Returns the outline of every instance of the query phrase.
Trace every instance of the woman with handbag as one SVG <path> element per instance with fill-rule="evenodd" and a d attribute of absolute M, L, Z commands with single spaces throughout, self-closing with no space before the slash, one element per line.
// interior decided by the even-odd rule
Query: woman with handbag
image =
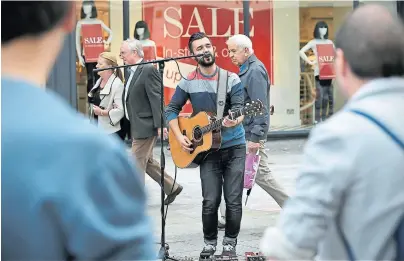
<path fill-rule="evenodd" d="M 102 128 L 110 134 L 117 135 L 124 141 L 124 133 L 121 129 L 120 122 L 124 115 L 122 99 L 123 91 L 124 89 L 122 73 L 120 69 L 111 69 L 111 70 L 98 71 L 99 78 L 91 90 L 88 94 L 90 106 L 90 115 L 97 120 L 98 126 Z M 96 67 L 98 69 L 110 67 L 114 66 L 118 66 L 116 57 L 110 52 L 104 52 L 99 55 Z"/>

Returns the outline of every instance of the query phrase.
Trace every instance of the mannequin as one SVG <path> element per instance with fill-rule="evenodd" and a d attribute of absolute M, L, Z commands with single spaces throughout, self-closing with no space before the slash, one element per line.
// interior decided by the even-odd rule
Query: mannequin
<path fill-rule="evenodd" d="M 157 56 L 156 46 L 155 42 L 149 39 L 150 37 L 150 32 L 147 23 L 144 21 L 138 21 L 135 26 L 134 33 L 134 38 L 138 40 L 142 43 L 145 58 L 143 59 L 148 60 L 155 60 Z"/>
<path fill-rule="evenodd" d="M 87 72 L 87 93 L 91 90 L 93 86 L 93 82 L 97 81 L 99 77 L 98 74 L 94 75 L 93 72 L 97 63 L 96 61 L 90 61 L 86 60 L 84 50 L 81 43 L 82 30 L 82 26 L 99 24 L 104 30 L 108 32 L 109 36 L 107 41 L 103 40 L 103 44 L 109 44 L 112 40 L 112 33 L 111 29 L 106 26 L 101 20 L 97 19 L 97 10 L 94 1 L 88 0 L 84 0 L 82 5 L 81 12 L 81 20 L 78 21 L 76 27 L 76 51 L 80 66 L 85 67 Z M 104 51 L 103 49 L 100 53 Z M 98 56 L 99 54 L 95 55 Z"/>
<path fill-rule="evenodd" d="M 314 38 L 305 45 L 299 52 L 301 58 L 307 63 L 311 65 L 314 69 L 315 83 L 316 89 L 315 114 L 315 124 L 321 121 L 325 120 L 333 114 L 333 91 L 332 80 L 319 80 L 319 68 L 317 63 L 317 59 L 311 61 L 305 54 L 308 50 L 312 49 L 316 58 L 317 58 L 317 44 L 331 44 L 335 47 L 332 41 L 328 39 L 328 27 L 327 23 L 323 21 L 320 21 L 316 23 L 313 34 Z M 328 105 L 328 115 L 326 115 L 327 107 Z"/>

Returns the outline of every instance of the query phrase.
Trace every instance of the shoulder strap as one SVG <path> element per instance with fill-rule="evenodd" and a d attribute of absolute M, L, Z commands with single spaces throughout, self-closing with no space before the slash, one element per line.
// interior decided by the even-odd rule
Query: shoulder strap
<path fill-rule="evenodd" d="M 217 119 L 221 119 L 223 116 L 226 99 L 227 94 L 228 78 L 228 73 L 226 70 L 219 68 L 219 71 L 217 87 L 217 115 L 216 113 Z"/>
<path fill-rule="evenodd" d="M 404 260 L 404 246 L 403 248 L 404 242 L 404 215 L 399 222 L 399 224 L 395 232 L 394 236 L 397 244 L 396 255 L 396 260 Z M 400 146 L 403 151 L 404 151 L 404 142 L 401 140 L 383 124 L 378 120 L 369 114 L 365 113 L 365 112 L 353 109 L 351 111 L 368 119 L 374 123 L 382 129 L 385 133 L 389 135 L 394 142 Z"/>
<path fill-rule="evenodd" d="M 393 141 L 401 147 L 404 152 L 404 142 L 399 139 L 397 135 L 396 135 L 392 132 L 382 123 L 371 115 L 359 110 L 353 109 L 349 110 L 354 113 L 362 116 L 366 118 L 374 123 L 379 127 L 387 134 L 390 136 Z"/>
<path fill-rule="evenodd" d="M 396 260 L 400 260 L 400 261 L 404 260 L 404 214 L 401 218 L 400 222 L 397 229 L 396 228 L 395 237 L 397 244 L 397 253 Z"/>
<path fill-rule="evenodd" d="M 396 256 L 395 261 L 400 261 L 404 260 L 404 216 L 402 216 L 396 229 L 395 230 L 394 234 L 394 238 L 396 242 Z M 351 261 L 355 261 L 355 256 L 352 249 L 347 240 L 342 230 L 341 226 L 339 222 L 337 222 L 336 225 L 337 231 L 339 234 L 341 238 L 348 256 L 348 260 Z"/>
<path fill-rule="evenodd" d="M 351 261 L 355 261 L 355 256 L 352 249 L 349 244 L 342 230 L 342 228 L 340 222 L 336 221 L 336 227 L 337 231 L 341 238 L 343 244 L 348 256 L 348 260 Z M 339 217 L 337 217 L 337 220 L 339 220 Z"/>
<path fill-rule="evenodd" d="M 394 142 L 400 146 L 404 152 L 404 142 L 402 141 L 382 123 L 371 115 L 362 111 L 355 109 L 351 109 L 350 111 L 356 114 L 364 117 L 371 121 L 375 124 L 387 134 Z M 404 217 L 402 217 L 394 235 L 397 243 L 396 255 L 396 260 L 404 260 L 404 250 L 401 248 L 404 243 Z M 352 249 L 349 244 L 342 230 L 341 225 L 337 221 L 337 230 L 343 242 L 345 248 L 347 252 L 348 257 L 350 261 L 355 261 L 355 256 Z"/>

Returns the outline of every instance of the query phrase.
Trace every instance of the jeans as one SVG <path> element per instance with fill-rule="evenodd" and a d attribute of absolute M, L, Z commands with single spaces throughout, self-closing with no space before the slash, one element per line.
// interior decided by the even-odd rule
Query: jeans
<path fill-rule="evenodd" d="M 324 84 L 320 83 L 320 81 L 316 79 L 316 83 L 317 95 L 315 103 L 315 120 L 320 123 L 320 120 L 325 121 L 325 120 L 333 115 L 333 107 L 334 103 L 333 94 L 333 86 L 331 82 L 329 84 L 326 79 L 326 84 Z M 327 113 L 327 106 L 328 108 L 328 116 Z"/>
<path fill-rule="evenodd" d="M 218 151 L 210 153 L 200 165 L 200 176 L 201 180 L 203 201 L 202 212 L 202 216 L 204 240 L 207 244 L 217 245 L 218 225 L 218 208 L 221 202 L 222 188 L 224 193 L 224 197 L 226 204 L 226 219 L 225 236 L 223 240 L 223 244 L 230 244 L 234 246 L 237 244 L 237 237 L 239 233 L 242 216 L 242 196 L 244 180 L 244 175 L 246 151 L 246 146 L 244 144 L 222 149 Z"/>

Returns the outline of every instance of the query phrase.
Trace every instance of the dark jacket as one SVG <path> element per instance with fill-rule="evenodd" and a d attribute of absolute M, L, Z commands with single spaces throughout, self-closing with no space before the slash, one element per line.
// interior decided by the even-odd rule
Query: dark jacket
<path fill-rule="evenodd" d="M 245 116 L 243 123 L 247 141 L 257 142 L 261 140 L 266 140 L 269 127 L 269 103 L 270 81 L 268 73 L 263 63 L 253 54 L 248 59 L 241 67 L 239 74 L 239 76 L 245 89 L 245 104 L 258 99 L 262 102 L 264 107 L 261 115 L 254 116 Z"/>
<path fill-rule="evenodd" d="M 131 128 L 131 138 L 138 139 L 148 138 L 153 136 L 157 136 L 157 128 L 161 128 L 161 76 L 155 67 L 150 64 L 141 65 L 136 69 L 128 90 L 127 98 L 124 105 L 127 106 L 128 116 Z M 123 95 L 125 96 L 125 91 Z"/>

